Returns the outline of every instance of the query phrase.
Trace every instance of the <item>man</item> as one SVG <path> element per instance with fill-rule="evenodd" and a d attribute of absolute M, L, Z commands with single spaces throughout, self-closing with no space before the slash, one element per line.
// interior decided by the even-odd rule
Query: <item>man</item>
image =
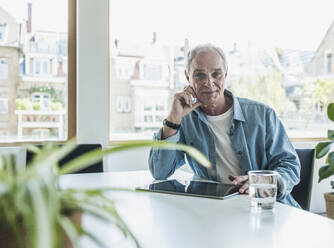
<path fill-rule="evenodd" d="M 155 135 L 155 139 L 183 143 L 195 147 L 204 153 L 212 163 L 214 170 L 208 170 L 186 154 L 188 162 L 196 177 L 218 181 L 225 183 L 244 184 L 240 189 L 240 193 L 248 193 L 248 180 L 247 171 L 252 170 L 274 170 L 279 172 L 277 201 L 298 207 L 298 203 L 293 199 L 290 193 L 295 185 L 299 183 L 300 173 L 300 164 L 296 153 L 281 123 L 272 109 L 264 104 L 244 98 L 238 98 L 224 88 L 228 70 L 225 55 L 221 49 L 211 44 L 204 44 L 196 47 L 189 51 L 186 61 L 186 67 L 185 74 L 189 84 L 183 92 L 175 94 L 171 112 L 165 120 L 163 128 Z M 150 171 L 155 179 L 165 179 L 173 174 L 175 170 L 182 166 L 185 162 L 185 155 L 183 151 L 161 150 L 153 148 L 150 153 L 149 161 Z"/>

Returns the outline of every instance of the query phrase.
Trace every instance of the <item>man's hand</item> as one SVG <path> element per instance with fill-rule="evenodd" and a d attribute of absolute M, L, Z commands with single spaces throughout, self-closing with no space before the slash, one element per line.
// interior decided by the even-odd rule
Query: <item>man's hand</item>
<path fill-rule="evenodd" d="M 196 103 L 192 103 L 192 97 L 196 99 L 196 94 L 192 87 L 190 86 L 186 86 L 183 91 L 174 95 L 174 98 L 171 111 L 167 118 L 167 120 L 171 122 L 176 124 L 180 124 L 184 116 L 186 115 L 201 105 L 201 103 L 197 101 Z M 163 134 L 162 138 L 164 139 L 175 134 L 178 131 L 171 128 L 164 126 L 163 129 Z"/>
<path fill-rule="evenodd" d="M 242 184 L 242 186 L 239 190 L 239 193 L 244 194 L 249 194 L 249 190 L 248 175 L 238 176 L 229 175 L 229 178 L 234 185 Z"/>

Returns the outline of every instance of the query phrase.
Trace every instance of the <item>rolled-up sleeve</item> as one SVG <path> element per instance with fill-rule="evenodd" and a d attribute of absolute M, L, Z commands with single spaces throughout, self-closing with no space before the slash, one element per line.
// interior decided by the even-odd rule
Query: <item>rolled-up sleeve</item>
<path fill-rule="evenodd" d="M 161 180 L 167 178 L 173 174 L 175 170 L 182 166 L 185 162 L 184 157 L 184 152 L 175 150 L 170 150 L 155 148 L 151 148 L 149 156 L 149 168 L 153 178 Z M 183 139 L 184 141 L 181 128 L 176 134 L 165 139 L 163 141 L 178 143 L 184 143 Z M 155 132 L 153 139 L 156 140 L 162 140 L 162 127 L 156 134 Z"/>

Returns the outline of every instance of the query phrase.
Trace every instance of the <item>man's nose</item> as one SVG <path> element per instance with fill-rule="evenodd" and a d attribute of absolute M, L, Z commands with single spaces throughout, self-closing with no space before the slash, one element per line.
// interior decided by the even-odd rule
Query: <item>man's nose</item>
<path fill-rule="evenodd" d="M 214 79 L 215 81 L 214 76 L 213 78 L 210 74 L 205 81 L 205 85 L 210 86 L 212 86 L 214 83 Z"/>

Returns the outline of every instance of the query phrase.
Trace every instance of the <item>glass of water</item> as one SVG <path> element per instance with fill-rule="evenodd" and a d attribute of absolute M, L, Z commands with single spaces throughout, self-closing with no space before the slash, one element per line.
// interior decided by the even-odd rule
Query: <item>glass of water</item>
<path fill-rule="evenodd" d="M 257 210 L 268 209 L 272 209 L 276 201 L 277 191 L 277 186 L 278 174 L 276 171 L 264 170 L 259 170 L 255 171 L 248 171 L 249 181 L 249 194 L 251 198 L 251 206 Z"/>

